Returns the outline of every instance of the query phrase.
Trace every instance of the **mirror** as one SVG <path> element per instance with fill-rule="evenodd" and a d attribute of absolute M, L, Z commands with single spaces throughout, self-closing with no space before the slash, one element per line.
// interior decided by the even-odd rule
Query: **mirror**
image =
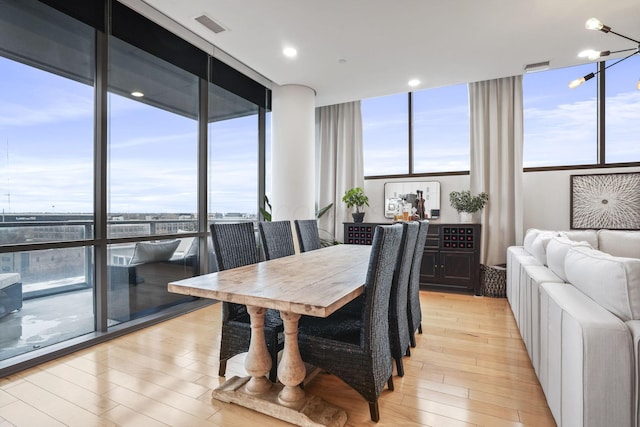
<path fill-rule="evenodd" d="M 418 195 L 420 191 L 424 202 L 424 206 L 425 218 L 438 218 L 440 215 L 440 183 L 436 181 L 412 181 L 408 182 L 388 182 L 384 184 L 385 214 L 385 218 L 394 218 L 397 210 L 403 202 L 410 203 L 412 207 L 418 208 Z"/>

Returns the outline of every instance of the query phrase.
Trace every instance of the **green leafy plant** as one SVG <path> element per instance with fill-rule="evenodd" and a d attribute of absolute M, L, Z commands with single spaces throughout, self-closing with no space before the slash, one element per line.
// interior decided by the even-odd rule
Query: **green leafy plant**
<path fill-rule="evenodd" d="M 346 204 L 348 208 L 356 206 L 356 213 L 360 213 L 360 209 L 365 206 L 369 206 L 369 200 L 361 187 L 355 187 L 345 192 L 342 201 Z"/>
<path fill-rule="evenodd" d="M 272 207 L 269 200 L 267 196 L 265 194 L 264 199 L 265 207 L 268 207 L 268 211 L 264 208 L 260 207 L 259 209 L 265 221 L 271 221 L 272 217 L 271 213 Z"/>
<path fill-rule="evenodd" d="M 476 196 L 472 196 L 470 190 L 460 191 L 461 192 L 453 191 L 449 195 L 451 206 L 459 212 L 464 212 L 473 213 L 482 209 L 488 201 L 488 194 L 484 192 L 481 193 Z"/>

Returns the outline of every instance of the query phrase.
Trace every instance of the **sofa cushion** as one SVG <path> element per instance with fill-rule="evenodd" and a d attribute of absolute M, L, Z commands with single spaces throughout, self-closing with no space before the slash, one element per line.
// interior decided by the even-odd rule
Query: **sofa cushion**
<path fill-rule="evenodd" d="M 559 237 L 555 235 L 548 243 L 546 252 L 547 258 L 547 265 L 559 278 L 567 283 L 567 279 L 565 271 L 565 260 L 568 250 L 572 247 L 591 247 L 587 241 L 575 241 L 563 236 Z"/>
<path fill-rule="evenodd" d="M 603 229 L 598 231 L 599 249 L 602 251 L 614 256 L 636 258 L 640 258 L 640 231 L 607 230 Z"/>
<path fill-rule="evenodd" d="M 615 257 L 598 250 L 582 247 L 573 247 L 568 250 L 565 261 L 565 270 L 568 281 L 574 286 L 599 304 L 623 320 L 640 319 L 640 259 Z"/>
<path fill-rule="evenodd" d="M 532 254 L 532 246 L 533 242 L 542 230 L 532 228 L 527 230 L 524 238 L 523 245 L 524 249 L 527 253 Z"/>
<path fill-rule="evenodd" d="M 179 240 L 170 240 L 172 241 L 150 242 L 137 242 L 134 249 L 134 252 L 129 265 L 135 265 L 152 262 L 165 261 L 169 260 L 178 246 L 180 242 Z"/>
<path fill-rule="evenodd" d="M 591 247 L 595 249 L 599 249 L 598 238 L 598 232 L 595 230 L 572 230 L 568 231 L 560 231 L 558 235 L 567 237 L 571 240 L 576 241 L 584 241 L 588 242 Z"/>
<path fill-rule="evenodd" d="M 531 245 L 531 254 L 543 265 L 547 265 L 547 257 L 546 253 L 548 242 L 558 233 L 550 231 L 543 231 L 538 234 L 534 240 Z"/>

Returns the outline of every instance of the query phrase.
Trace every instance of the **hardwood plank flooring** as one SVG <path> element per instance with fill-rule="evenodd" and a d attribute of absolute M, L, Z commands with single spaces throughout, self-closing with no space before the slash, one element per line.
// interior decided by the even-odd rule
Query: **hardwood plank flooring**
<path fill-rule="evenodd" d="M 216 304 L 0 380 L 0 427 L 23 426 L 213 426 L 245 427 L 249 425 L 284 426 L 288 424 L 244 408 L 211 400 L 211 391 L 225 380 L 217 376 L 220 323 L 220 305 Z M 395 391 L 384 390 L 380 398 L 381 421 L 377 424 L 370 422 L 368 405 L 357 393 L 336 377 L 325 373 L 319 374 L 306 386 L 306 390 L 346 409 L 349 417 L 348 426 L 376 425 L 381 426 L 556 426 L 533 370 L 506 300 L 422 291 L 421 296 L 424 334 L 416 336 L 418 345 L 404 361 L 405 377 L 394 377 Z M 244 375 L 243 354 L 228 361 L 227 376 Z"/>

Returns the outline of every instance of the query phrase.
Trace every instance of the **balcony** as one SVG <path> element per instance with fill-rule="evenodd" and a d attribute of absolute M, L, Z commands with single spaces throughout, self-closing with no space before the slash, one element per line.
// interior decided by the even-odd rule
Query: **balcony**
<path fill-rule="evenodd" d="M 0 224 L 0 273 L 19 273 L 22 286 L 22 309 L 0 316 L 0 362 L 7 359 L 93 332 L 96 324 L 95 308 L 96 296 L 94 259 L 97 242 L 94 238 L 94 222 L 90 216 L 66 215 L 4 215 Z M 176 305 L 195 299 L 167 292 L 166 283 L 171 280 L 193 276 L 199 273 L 198 239 L 202 234 L 197 232 L 197 219 L 190 215 L 155 216 L 147 215 L 119 216 L 110 218 L 107 224 L 107 323 L 109 327 L 153 314 Z M 132 264 L 136 243 L 170 239 L 181 240 L 170 258 L 166 260 Z M 211 215 L 208 221 L 255 221 L 254 217 L 237 214 L 233 215 Z"/>

